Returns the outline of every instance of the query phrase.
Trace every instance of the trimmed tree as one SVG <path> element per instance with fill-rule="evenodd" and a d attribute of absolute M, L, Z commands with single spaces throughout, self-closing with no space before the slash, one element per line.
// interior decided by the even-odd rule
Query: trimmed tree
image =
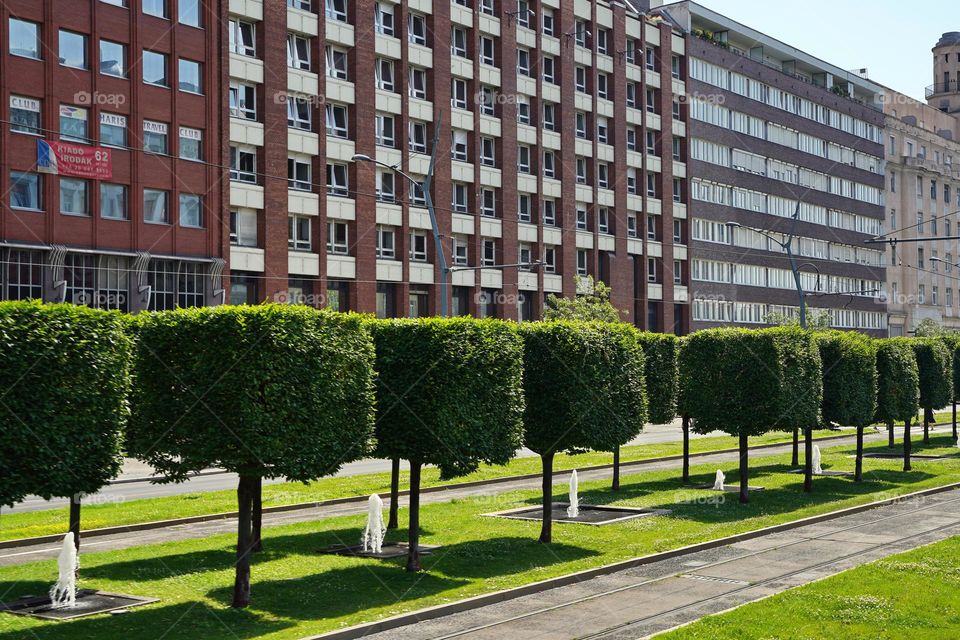
<path fill-rule="evenodd" d="M 233 607 L 246 607 L 250 598 L 250 555 L 255 544 L 251 515 L 261 478 L 279 478 L 305 482 L 336 473 L 342 464 L 363 457 L 369 450 L 372 436 L 374 396 L 373 345 L 360 316 L 321 311 L 302 306 L 264 305 L 187 309 L 137 316 L 132 416 L 128 436 L 128 450 L 174 482 L 183 481 L 192 473 L 208 467 L 219 467 L 238 474 L 238 542 Z"/>
<path fill-rule="evenodd" d="M 886 338 L 877 342 L 877 372 L 878 376 L 876 421 L 886 423 L 890 434 L 896 421 L 905 422 L 903 457 L 905 471 L 911 470 L 910 457 L 910 425 L 919 408 L 919 372 L 911 338 Z"/>
<path fill-rule="evenodd" d="M 876 411 L 877 385 L 877 359 L 875 342 L 863 334 L 852 332 L 830 331 L 815 334 L 821 357 L 823 381 L 822 420 L 827 423 L 855 426 L 857 431 L 855 481 L 862 481 L 863 436 L 864 428 L 873 422 Z"/>
<path fill-rule="evenodd" d="M 740 460 L 740 503 L 748 503 L 748 438 L 773 430 L 806 428 L 818 422 L 822 390 L 821 364 L 818 350 L 811 333 L 794 328 L 777 328 L 758 330 L 720 328 L 697 332 L 685 338 L 679 361 L 680 410 L 694 419 L 694 428 L 700 433 L 721 430 L 739 438 Z"/>
<path fill-rule="evenodd" d="M 951 351 L 943 340 L 936 338 L 921 338 L 913 338 L 911 343 L 916 357 L 919 376 L 919 405 L 923 410 L 923 432 L 924 444 L 929 443 L 929 427 L 932 420 L 934 410 L 947 406 L 950 402 L 952 397 L 953 367 Z"/>
<path fill-rule="evenodd" d="M 957 414 L 956 402 L 960 397 L 960 334 L 954 333 L 945 333 L 941 338 L 945 343 L 950 351 L 952 356 L 952 394 L 950 403 L 952 411 L 952 436 L 955 442 L 958 437 Z"/>
<path fill-rule="evenodd" d="M 552 539 L 552 509 L 553 461 L 557 452 L 575 449 L 610 451 L 636 437 L 641 431 L 646 420 L 647 406 L 644 378 L 644 354 L 635 329 L 631 325 L 560 321 L 521 324 L 520 330 L 524 341 L 524 388 L 526 399 L 524 418 L 524 445 L 541 456 L 542 465 L 543 512 L 540 542 L 549 543 Z"/>
<path fill-rule="evenodd" d="M 31 494 L 47 499 L 61 497 L 70 499 L 69 529 L 79 550 L 80 538 L 80 509 L 82 495 L 95 493 L 120 471 L 122 460 L 122 432 L 129 415 L 127 398 L 130 387 L 131 340 L 126 332 L 126 317 L 116 312 L 107 312 L 69 304 L 45 305 L 38 302 L 4 302 L 0 304 L 0 383 L 0 467 L 4 481 L 0 482 L 0 505 L 12 506 Z"/>
<path fill-rule="evenodd" d="M 465 318 L 425 318 L 416 320 L 390 320 L 371 323 L 376 349 L 378 414 L 376 422 L 377 450 L 392 459 L 404 459 L 410 462 L 410 479 L 407 571 L 420 571 L 419 538 L 420 477 L 423 464 L 438 466 L 442 478 L 454 478 L 474 471 L 480 463 L 506 464 L 520 447 L 524 400 L 522 392 L 522 343 L 514 325 L 500 321 Z"/>
<path fill-rule="evenodd" d="M 677 362 L 680 339 L 675 335 L 646 332 L 640 332 L 638 337 L 644 353 L 645 388 L 648 402 L 647 422 L 653 424 L 666 424 L 673 421 L 677 412 L 678 376 Z M 688 428 L 684 428 L 684 461 L 687 468 L 689 449 Z M 619 465 L 615 463 L 613 489 L 619 489 Z"/>

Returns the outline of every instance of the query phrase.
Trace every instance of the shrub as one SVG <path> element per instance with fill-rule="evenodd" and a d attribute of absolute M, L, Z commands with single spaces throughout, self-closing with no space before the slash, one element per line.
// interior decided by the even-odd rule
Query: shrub
<path fill-rule="evenodd" d="M 408 571 L 419 571 L 419 488 L 421 467 L 425 464 L 437 465 L 443 478 L 457 477 L 475 470 L 480 462 L 505 465 L 520 447 L 524 400 L 522 390 L 522 343 L 514 325 L 496 320 L 479 320 L 468 318 L 427 318 L 415 320 L 390 320 L 371 323 L 376 346 L 378 414 L 376 423 L 377 451 L 389 457 L 409 460 L 411 469 Z"/>
<path fill-rule="evenodd" d="M 543 463 L 543 517 L 540 541 L 550 542 L 552 535 L 552 462 L 556 452 L 571 449 L 588 449 L 610 451 L 634 438 L 641 431 L 647 415 L 647 402 L 644 380 L 644 355 L 636 330 L 629 325 L 560 321 L 521 324 L 520 330 L 524 340 L 524 388 L 526 399 L 524 418 L 524 444 L 540 455 Z"/>
<path fill-rule="evenodd" d="M 645 383 L 648 402 L 648 422 L 655 424 L 664 424 L 672 422 L 676 416 L 677 410 L 678 380 L 678 367 L 677 362 L 679 347 L 679 340 L 676 335 L 641 332 L 638 337 L 644 353 L 645 367 Z"/>
<path fill-rule="evenodd" d="M 251 538 L 251 511 L 261 479 L 281 477 L 304 482 L 335 473 L 342 464 L 365 456 L 372 438 L 374 393 L 373 346 L 359 316 L 314 310 L 303 306 L 265 305 L 178 310 L 137 316 L 135 327 L 138 338 L 128 449 L 173 481 L 182 481 L 191 473 L 209 467 L 220 467 L 238 474 L 239 519 L 234 607 L 249 604 L 250 552 L 256 540 Z"/>
<path fill-rule="evenodd" d="M 904 470 L 910 470 L 910 423 L 919 409 L 919 373 L 916 356 L 910 338 L 889 338 L 878 341 L 877 362 L 878 384 L 876 420 L 887 423 L 891 434 L 894 421 L 905 421 L 904 444 Z"/>
<path fill-rule="evenodd" d="M 45 305 L 38 302 L 0 302 L 0 389 L 0 467 L 3 479 L 0 483 L 0 504 L 11 506 L 31 493 L 45 498 L 71 497 L 70 528 L 79 544 L 79 494 L 95 493 L 121 470 L 121 435 L 129 414 L 127 399 L 129 391 L 131 342 L 125 331 L 126 321 L 120 313 L 100 311 L 73 305 Z"/>
<path fill-rule="evenodd" d="M 768 431 L 806 428 L 818 422 L 822 393 L 822 383 L 820 357 L 811 333 L 794 328 L 777 328 L 758 330 L 722 328 L 696 332 L 686 338 L 679 358 L 680 406 L 682 411 L 694 419 L 695 429 L 702 433 L 721 430 L 740 438 L 740 501 L 748 502 L 747 453 L 749 436 L 760 435 Z"/>
<path fill-rule="evenodd" d="M 851 332 L 829 331 L 815 334 L 819 348 L 822 363 L 823 381 L 822 421 L 845 425 L 851 425 L 857 427 L 857 451 L 855 479 L 860 482 L 862 475 L 863 429 L 873 421 L 876 412 L 877 380 L 876 345 L 874 341 L 862 334 Z"/>

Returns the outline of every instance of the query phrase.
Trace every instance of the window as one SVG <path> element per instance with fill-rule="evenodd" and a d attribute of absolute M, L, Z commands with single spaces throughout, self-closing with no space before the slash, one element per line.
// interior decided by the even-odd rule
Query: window
<path fill-rule="evenodd" d="M 37 59 L 41 59 L 40 52 L 40 26 L 36 23 L 10 17 L 9 22 L 9 52 L 13 55 Z"/>
<path fill-rule="evenodd" d="M 327 240 L 327 250 L 328 254 L 347 255 L 349 252 L 348 232 L 349 228 L 347 222 L 329 221 L 327 225 L 328 229 Z"/>
<path fill-rule="evenodd" d="M 202 132 L 198 129 L 183 127 L 179 127 L 178 146 L 179 157 L 183 159 L 199 161 L 202 159 L 201 149 L 202 145 Z"/>
<path fill-rule="evenodd" d="M 637 151 L 637 133 L 635 128 L 631 127 L 626 130 L 627 149 L 631 151 Z"/>
<path fill-rule="evenodd" d="M 636 213 L 628 213 L 627 218 L 627 231 L 628 237 L 633 238 L 638 238 L 638 218 Z"/>
<path fill-rule="evenodd" d="M 80 216 L 86 216 L 90 215 L 89 204 L 90 200 L 87 196 L 87 191 L 88 181 L 75 178 L 60 178 L 60 213 L 67 213 Z"/>
<path fill-rule="evenodd" d="M 489 188 L 483 188 L 481 191 L 481 215 L 488 217 L 496 217 L 496 190 Z"/>
<path fill-rule="evenodd" d="M 681 138 L 674 136 L 672 139 L 672 158 L 678 161 L 682 161 Z"/>
<path fill-rule="evenodd" d="M 575 31 L 574 36 L 576 45 L 587 49 L 587 43 L 586 41 L 589 35 L 588 24 L 583 20 L 577 19 L 575 22 Z"/>
<path fill-rule="evenodd" d="M 377 32 L 384 35 L 391 36 L 395 36 L 395 20 L 394 5 L 384 2 L 377 2 L 375 5 L 375 24 Z"/>
<path fill-rule="evenodd" d="M 682 272 L 683 264 L 681 260 L 674 260 L 673 282 L 678 285 L 682 284 Z"/>
<path fill-rule="evenodd" d="M 656 156 L 660 155 L 658 153 L 656 141 L 656 135 L 655 131 L 651 130 L 646 130 L 646 153 L 650 155 Z"/>
<path fill-rule="evenodd" d="M 410 12 L 408 15 L 408 42 L 423 46 L 427 45 L 426 36 L 427 32 L 426 17 L 421 14 Z"/>
<path fill-rule="evenodd" d="M 587 71 L 585 67 L 577 66 L 575 72 L 575 86 L 577 91 L 583 93 L 587 93 Z"/>
<path fill-rule="evenodd" d="M 144 14 L 151 15 L 162 18 L 167 18 L 166 4 L 167 0 L 142 0 L 142 9 Z"/>
<path fill-rule="evenodd" d="M 557 178 L 556 169 L 556 159 L 555 152 L 551 150 L 546 150 L 543 155 L 543 163 L 542 170 L 544 177 L 551 178 Z"/>
<path fill-rule="evenodd" d="M 312 182 L 311 173 L 312 169 L 310 161 L 308 159 L 297 157 L 288 157 L 288 188 L 293 190 L 304 191 L 311 191 Z"/>
<path fill-rule="evenodd" d="M 167 191 L 144 188 L 143 193 L 143 213 L 145 222 L 168 224 Z"/>
<path fill-rule="evenodd" d="M 678 219 L 674 219 L 673 224 L 673 241 L 679 244 L 683 243 L 682 228 L 682 220 Z"/>
<path fill-rule="evenodd" d="M 418 207 L 426 207 L 426 197 L 425 195 L 423 181 L 419 181 L 414 184 L 411 184 L 408 190 L 408 199 L 411 206 Z"/>
<path fill-rule="evenodd" d="M 486 85 L 482 85 L 479 93 L 480 113 L 484 115 L 495 116 L 495 89 Z"/>
<path fill-rule="evenodd" d="M 231 180 L 253 184 L 257 183 L 256 166 L 256 152 L 254 148 L 241 148 L 234 146 L 230 146 L 230 176 Z"/>
<path fill-rule="evenodd" d="M 637 180 L 637 169 L 633 167 L 628 167 L 626 176 L 627 178 L 627 190 L 628 194 L 634 195 L 638 195 Z"/>
<path fill-rule="evenodd" d="M 519 172 L 527 174 L 531 173 L 531 148 L 527 145 L 518 145 L 517 167 Z"/>
<path fill-rule="evenodd" d="M 347 22 L 347 0 L 325 0 L 325 14 L 327 19 L 343 22 Z"/>
<path fill-rule="evenodd" d="M 37 135 L 42 135 L 40 130 L 41 124 L 41 104 L 39 99 L 11 95 L 10 100 L 10 118 L 11 122 L 10 127 L 11 131 Z"/>
<path fill-rule="evenodd" d="M 529 77 L 531 76 L 531 69 L 530 52 L 527 48 L 518 47 L 517 54 L 517 70 L 518 74 Z"/>
<path fill-rule="evenodd" d="M 168 132 L 168 127 L 166 123 L 163 123 L 144 120 L 143 125 L 143 148 L 145 152 L 159 154 L 167 154 L 168 150 L 167 138 Z"/>
<path fill-rule="evenodd" d="M 647 193 L 648 197 L 659 198 L 659 193 L 657 187 L 657 181 L 659 178 L 659 174 L 650 172 L 651 173 L 647 173 Z"/>
<path fill-rule="evenodd" d="M 543 35 L 554 37 L 556 34 L 556 27 L 554 9 L 541 5 L 542 19 L 542 31 Z"/>
<path fill-rule="evenodd" d="M 520 243 L 518 249 L 518 262 L 522 265 L 528 265 L 533 262 L 533 251 L 531 245 L 528 243 Z M 521 266 L 520 269 L 524 271 L 530 271 L 530 266 Z"/>
<path fill-rule="evenodd" d="M 597 130 L 598 142 L 604 144 L 609 144 L 609 127 L 607 118 L 598 115 L 597 120 Z"/>
<path fill-rule="evenodd" d="M 551 198 L 543 199 L 542 206 L 542 221 L 544 225 L 551 227 L 556 226 L 556 200 Z"/>
<path fill-rule="evenodd" d="M 462 236 L 454 235 L 452 238 L 452 257 L 454 265 L 463 266 L 468 264 L 468 242 L 466 238 Z"/>
<path fill-rule="evenodd" d="M 248 209 L 242 209 L 244 210 L 230 211 L 230 244 L 238 246 L 254 247 L 258 246 L 257 215 L 256 211 Z"/>
<path fill-rule="evenodd" d="M 491 37 L 485 36 L 480 36 L 480 63 L 488 65 L 495 66 L 495 46 L 494 41 Z"/>
<path fill-rule="evenodd" d="M 531 219 L 531 195 L 524 193 L 518 194 L 518 221 L 530 223 Z"/>
<path fill-rule="evenodd" d="M 200 4 L 199 0 L 178 0 L 178 21 L 182 24 L 197 27 L 201 27 L 200 16 Z"/>
<path fill-rule="evenodd" d="M 409 140 L 408 145 L 410 151 L 421 153 L 426 153 L 427 125 L 425 122 L 413 121 L 409 121 Z"/>
<path fill-rule="evenodd" d="M 452 95 L 451 102 L 453 107 L 463 109 L 468 109 L 467 86 L 466 81 L 455 77 L 452 81 Z"/>
<path fill-rule="evenodd" d="M 39 211 L 42 209 L 41 190 L 41 175 L 34 173 L 27 173 L 12 171 L 10 174 L 10 207 L 17 209 L 25 209 Z"/>
<path fill-rule="evenodd" d="M 544 271 L 548 273 L 555 273 L 556 269 L 556 250 L 555 246 L 549 245 L 545 245 L 543 249 L 543 257 L 542 259 Z"/>
<path fill-rule="evenodd" d="M 652 214 L 647 214 L 647 236 L 648 240 L 658 241 L 658 227 L 657 216 Z"/>
<path fill-rule="evenodd" d="M 409 236 L 409 254 L 410 260 L 418 262 L 426 262 L 428 258 L 427 255 L 427 237 L 425 232 L 418 230 L 411 230 Z"/>
<path fill-rule="evenodd" d="M 375 72 L 376 76 L 376 85 L 378 89 L 391 92 L 395 92 L 394 71 L 394 64 L 392 60 L 385 58 L 378 58 L 376 62 Z"/>
<path fill-rule="evenodd" d="M 680 56 L 676 55 L 671 55 L 671 74 L 673 78 L 677 79 L 681 79 L 682 74 L 681 69 L 682 65 Z"/>
<path fill-rule="evenodd" d="M 626 103 L 628 107 L 633 108 L 637 108 L 637 83 L 633 82 L 628 82 L 626 85 Z"/>
<path fill-rule="evenodd" d="M 458 57 L 467 58 L 467 30 L 461 27 L 453 27 L 451 30 L 451 55 Z"/>
<path fill-rule="evenodd" d="M 60 138 L 63 140 L 69 140 L 83 142 L 88 141 L 87 122 L 87 109 L 65 105 L 61 105 L 59 110 Z"/>
<path fill-rule="evenodd" d="M 496 163 L 495 140 L 489 137 L 481 137 L 481 152 L 480 156 L 481 164 L 487 166 L 495 166 Z"/>
<path fill-rule="evenodd" d="M 678 203 L 682 202 L 683 194 L 683 186 L 681 178 L 673 178 L 673 201 Z"/>
<path fill-rule="evenodd" d="M 312 220 L 309 216 L 297 215 L 288 215 L 288 248 L 297 251 L 310 251 L 312 248 Z"/>
<path fill-rule="evenodd" d="M 203 94 L 201 63 L 181 58 L 178 65 L 178 86 L 181 91 L 197 94 Z"/>
<path fill-rule="evenodd" d="M 588 230 L 588 213 L 586 203 L 576 203 L 576 228 L 580 230 Z"/>
<path fill-rule="evenodd" d="M 609 99 L 610 95 L 609 90 L 609 76 L 605 73 L 597 73 L 597 97 L 603 99 Z"/>
<path fill-rule="evenodd" d="M 347 165 L 342 163 L 327 163 L 327 190 L 328 194 L 334 196 L 347 197 L 349 194 Z"/>
<path fill-rule="evenodd" d="M 248 84 L 240 83 L 233 81 L 229 88 L 229 103 L 230 115 L 234 117 L 241 118 L 253 121 L 257 121 L 256 87 Z"/>
<path fill-rule="evenodd" d="M 100 72 L 103 74 L 123 78 L 127 76 L 126 57 L 126 45 L 102 39 L 100 41 L 100 60 L 99 58 Z"/>
<path fill-rule="evenodd" d="M 395 148 L 396 144 L 395 119 L 394 115 L 384 114 L 376 114 L 376 144 L 386 147 Z"/>
<path fill-rule="evenodd" d="M 123 185 L 100 182 L 100 213 L 101 217 L 106 219 L 123 220 L 127 219 L 128 215 L 127 206 L 127 187 Z"/>
<path fill-rule="evenodd" d="M 606 207 L 599 207 L 597 214 L 597 232 L 606 234 L 611 232 L 610 223 L 610 210 Z"/>
<path fill-rule="evenodd" d="M 647 278 L 648 282 L 654 283 L 658 282 L 657 267 L 657 262 L 656 258 L 648 257 L 647 262 Z"/>
<path fill-rule="evenodd" d="M 555 72 L 555 58 L 544 54 L 542 61 L 542 74 L 544 82 L 552 83 L 556 83 Z"/>
<path fill-rule="evenodd" d="M 408 93 L 411 98 L 426 99 L 427 75 L 425 69 L 411 66 L 409 69 L 409 84 Z"/>
<path fill-rule="evenodd" d="M 61 29 L 59 32 L 59 62 L 61 65 L 80 69 L 88 69 L 87 50 L 87 37 L 81 34 Z"/>
<path fill-rule="evenodd" d="M 252 23 L 231 19 L 229 22 L 229 48 L 230 52 L 245 56 L 254 57 L 256 54 L 255 41 L 255 27 Z"/>
<path fill-rule="evenodd" d="M 587 184 L 587 162 L 585 158 L 581 156 L 576 156 L 576 182 L 579 184 Z"/>
<path fill-rule="evenodd" d="M 589 275 L 588 268 L 588 258 L 586 250 L 578 249 L 577 252 L 577 274 L 580 276 L 585 276 Z"/>
<path fill-rule="evenodd" d="M 288 67 L 303 70 L 310 70 L 310 42 L 308 38 L 295 34 L 288 34 L 287 39 L 287 59 Z"/>
<path fill-rule="evenodd" d="M 44 254 L 39 251 L 10 250 L 6 267 L 3 271 L 7 274 L 4 299 L 15 300 L 42 299 L 42 266 L 44 262 Z"/>
<path fill-rule="evenodd" d="M 553 131 L 558 131 L 557 125 L 556 110 L 557 106 L 555 103 L 545 102 L 543 104 L 543 109 L 542 126 L 544 130 Z"/>
<path fill-rule="evenodd" d="M 482 247 L 481 266 L 492 266 L 496 265 L 496 240 L 491 238 L 484 238 L 482 241 Z"/>
<path fill-rule="evenodd" d="M 391 259 L 395 259 L 395 228 L 378 224 L 377 229 L 377 236 L 376 255 L 378 258 Z"/>
<path fill-rule="evenodd" d="M 452 207 L 455 212 L 463 213 L 467 213 L 469 205 L 468 190 L 468 185 L 464 183 L 454 182 L 452 185 Z"/>
<path fill-rule="evenodd" d="M 308 131 L 312 130 L 312 109 L 309 97 L 302 97 L 287 95 L 288 127 Z"/>
<path fill-rule="evenodd" d="M 521 124 L 530 125 L 531 123 L 530 105 L 529 100 L 526 96 L 518 95 L 516 104 L 517 108 L 517 115 L 518 123 Z"/>
<path fill-rule="evenodd" d="M 144 50 L 142 59 L 143 71 L 143 79 L 144 83 L 165 87 L 169 86 L 167 71 L 167 54 Z"/>
<path fill-rule="evenodd" d="M 650 113 L 657 113 L 658 111 L 656 99 L 656 91 L 653 89 L 646 89 L 646 111 Z"/>
<path fill-rule="evenodd" d="M 326 113 L 326 126 L 327 134 L 334 137 L 343 138 L 348 138 L 348 111 L 346 107 L 342 105 L 327 103 L 325 107 Z"/>
<path fill-rule="evenodd" d="M 577 138 L 583 139 L 587 139 L 587 117 L 585 113 L 581 111 L 577 111 L 575 115 L 575 133 Z"/>
<path fill-rule="evenodd" d="M 452 132 L 451 155 L 452 159 L 460 161 L 468 161 L 468 135 L 466 131 L 453 129 Z"/>
<path fill-rule="evenodd" d="M 201 196 L 192 194 L 180 194 L 179 199 L 179 217 L 180 225 L 186 227 L 203 228 Z"/>
<path fill-rule="evenodd" d="M 325 61 L 326 75 L 331 78 L 346 80 L 348 77 L 348 64 L 347 51 L 328 45 L 325 49 Z"/>
<path fill-rule="evenodd" d="M 376 173 L 376 196 L 379 201 L 393 204 L 396 200 L 395 183 L 395 173 L 391 170 L 378 169 Z"/>

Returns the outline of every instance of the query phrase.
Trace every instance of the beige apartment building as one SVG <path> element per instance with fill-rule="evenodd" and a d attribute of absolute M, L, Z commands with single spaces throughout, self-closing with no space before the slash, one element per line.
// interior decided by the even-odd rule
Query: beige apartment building
<path fill-rule="evenodd" d="M 960 126 L 954 116 L 892 90 L 885 92 L 887 178 L 887 236 L 906 241 L 889 245 L 887 259 L 888 327 L 891 336 L 909 335 L 923 319 L 931 319 L 948 328 L 960 329 L 960 257 L 960 245 L 957 240 L 943 240 L 938 238 L 960 235 L 960 141 Z"/>

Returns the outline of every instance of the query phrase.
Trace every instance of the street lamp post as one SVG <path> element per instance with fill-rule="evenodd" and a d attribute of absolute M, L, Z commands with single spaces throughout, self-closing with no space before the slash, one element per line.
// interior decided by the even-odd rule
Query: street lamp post
<path fill-rule="evenodd" d="M 440 316 L 445 317 L 449 316 L 448 301 L 448 283 L 450 271 L 448 267 L 444 253 L 442 240 L 431 192 L 442 121 L 442 110 L 438 115 L 435 125 L 429 167 L 422 188 L 431 224 L 440 275 L 439 287 L 440 303 Z M 411 176 L 400 169 L 398 165 L 390 165 L 364 154 L 357 154 L 352 157 L 353 162 L 368 162 L 382 166 L 405 178 L 411 185 L 413 189 L 421 189 L 421 184 Z"/>

